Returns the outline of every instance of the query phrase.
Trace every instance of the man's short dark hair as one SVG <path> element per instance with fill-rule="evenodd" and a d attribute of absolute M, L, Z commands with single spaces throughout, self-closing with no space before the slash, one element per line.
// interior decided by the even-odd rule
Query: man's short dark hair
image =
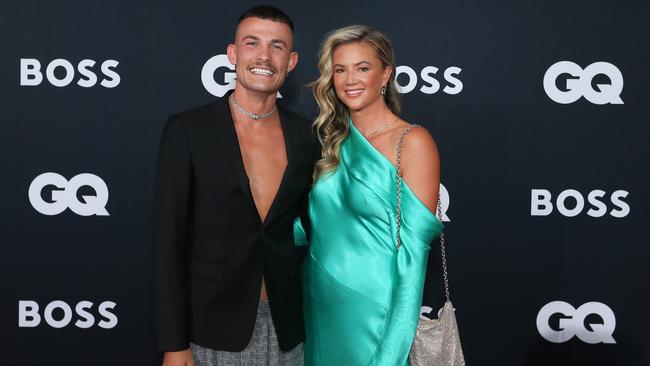
<path fill-rule="evenodd" d="M 288 25 L 293 33 L 294 29 L 294 26 L 292 21 L 286 13 L 275 7 L 270 5 L 260 5 L 251 8 L 242 14 L 239 18 L 237 22 L 237 27 L 245 18 L 258 18 L 283 23 Z"/>

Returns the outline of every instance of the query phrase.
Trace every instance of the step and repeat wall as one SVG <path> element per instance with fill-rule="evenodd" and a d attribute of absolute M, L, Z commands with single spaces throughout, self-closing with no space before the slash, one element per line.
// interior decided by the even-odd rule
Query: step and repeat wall
<path fill-rule="evenodd" d="M 650 365 L 650 272 L 649 175 L 650 11 L 646 1 L 453 1 L 302 2 L 294 0 L 274 2 L 294 19 L 299 64 L 281 90 L 281 103 L 310 118 L 317 110 L 307 83 L 317 78 L 317 48 L 326 31 L 352 24 L 371 24 L 391 37 L 397 56 L 397 81 L 402 94 L 405 119 L 427 126 L 438 143 L 442 162 L 441 195 L 447 232 L 450 284 L 467 362 L 471 365 Z M 0 211 L 1 249 L 0 335 L 3 365 L 157 365 L 161 361 L 153 340 L 151 212 L 154 169 L 161 128 L 170 114 L 221 98 L 237 81 L 224 53 L 233 38 L 236 18 L 253 2 L 192 1 L 46 1 L 22 0 L 0 4 L 0 95 L 2 102 L 0 145 L 2 207 Z M 444 301 L 437 241 L 431 252 L 422 313 L 433 316 Z"/>

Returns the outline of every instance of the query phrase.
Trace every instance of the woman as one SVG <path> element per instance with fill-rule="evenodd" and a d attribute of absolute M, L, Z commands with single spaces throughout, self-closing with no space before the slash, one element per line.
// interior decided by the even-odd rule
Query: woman
<path fill-rule="evenodd" d="M 307 335 L 304 351 L 306 365 L 344 366 L 373 365 L 389 366 L 406 364 L 418 321 L 430 241 L 442 231 L 442 225 L 433 214 L 437 205 L 439 181 L 439 158 L 435 144 L 429 133 L 423 128 L 409 128 L 410 124 L 399 118 L 398 94 L 395 85 L 395 64 L 391 45 L 383 34 L 367 26 L 351 26 L 333 31 L 321 45 L 319 68 L 321 77 L 311 85 L 321 111 L 314 124 L 322 149 L 322 157 L 315 165 L 314 186 L 309 197 L 310 251 L 303 268 L 305 322 Z M 402 175 L 401 192 L 401 248 L 396 244 L 397 174 L 395 165 L 398 141 L 407 130 L 401 156 Z M 302 226 L 298 220 L 294 228 L 298 245 L 308 243 Z"/>

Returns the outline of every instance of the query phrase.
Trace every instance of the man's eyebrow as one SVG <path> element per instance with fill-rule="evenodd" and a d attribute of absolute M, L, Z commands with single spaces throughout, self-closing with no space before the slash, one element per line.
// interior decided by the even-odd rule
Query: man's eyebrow
<path fill-rule="evenodd" d="M 280 43 L 284 45 L 286 47 L 288 47 L 287 43 L 283 40 L 279 39 L 273 39 L 272 38 L 271 43 Z"/>
<path fill-rule="evenodd" d="M 242 40 L 248 39 L 252 39 L 258 41 L 261 39 L 257 36 L 253 35 L 246 35 L 242 37 Z M 288 47 L 287 43 L 284 40 L 280 39 L 273 39 L 269 42 L 274 43 L 280 43 L 284 45 L 286 47 Z"/>

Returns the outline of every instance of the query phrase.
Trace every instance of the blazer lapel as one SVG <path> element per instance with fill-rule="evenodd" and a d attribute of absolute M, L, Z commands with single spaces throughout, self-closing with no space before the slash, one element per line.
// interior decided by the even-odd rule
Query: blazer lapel
<path fill-rule="evenodd" d="M 283 133 L 287 158 L 287 165 L 282 178 L 281 183 L 275 196 L 265 220 L 263 224 L 264 227 L 268 226 L 273 220 L 278 213 L 282 212 L 284 207 L 288 202 L 287 198 L 288 190 L 295 165 L 297 137 L 294 133 L 294 129 L 292 125 L 294 122 L 282 107 L 278 108 Z"/>
<path fill-rule="evenodd" d="M 219 138 L 218 144 L 221 149 L 221 151 L 228 163 L 247 200 L 251 206 L 259 220 L 259 216 L 253 199 L 247 174 L 246 174 L 237 135 L 228 102 L 228 94 L 218 101 L 215 105 L 213 119 L 217 127 L 217 135 Z M 216 165 L 214 169 L 219 169 Z M 222 159 L 217 160 L 222 162 Z"/>

